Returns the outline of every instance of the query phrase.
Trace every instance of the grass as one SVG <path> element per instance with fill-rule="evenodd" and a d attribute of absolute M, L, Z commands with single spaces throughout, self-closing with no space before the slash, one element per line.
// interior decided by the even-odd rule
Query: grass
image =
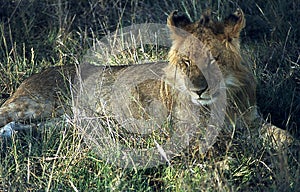
<path fill-rule="evenodd" d="M 185 12 L 192 19 L 198 19 L 206 4 L 212 7 L 214 17 L 219 18 L 233 10 L 237 3 L 246 12 L 247 26 L 242 35 L 243 49 L 254 64 L 254 71 L 258 80 L 258 105 L 263 115 L 278 126 L 289 130 L 299 140 L 300 112 L 300 78 L 299 53 L 300 5 L 294 0 L 288 2 L 279 0 L 268 1 L 252 0 L 245 2 L 223 0 L 213 1 L 175 1 L 163 0 L 153 5 L 152 1 L 123 0 L 119 1 L 98 0 L 79 1 L 21 0 L 19 1 L 7 1 L 0 4 L 1 13 L 0 32 L 0 69 L 0 87 L 3 99 L 12 94 L 24 79 L 50 66 L 79 62 L 89 47 L 93 46 L 95 39 L 134 23 L 154 22 L 164 24 L 168 13 L 175 9 Z M 158 167 L 138 170 L 132 169 L 121 169 L 100 158 L 84 143 L 81 135 L 74 126 L 62 125 L 59 121 L 39 131 L 33 130 L 18 134 L 10 141 L 1 140 L 0 165 L 0 190 L 5 191 L 296 191 L 300 186 L 299 150 L 294 147 L 278 152 L 263 146 L 257 138 L 245 139 L 236 137 L 218 141 L 205 157 L 196 153 L 172 160 L 172 166 L 162 165 Z M 116 58 L 115 62 L 125 62 L 134 63 L 138 60 L 154 60 L 166 58 L 157 48 L 144 46 L 144 48 Z"/>

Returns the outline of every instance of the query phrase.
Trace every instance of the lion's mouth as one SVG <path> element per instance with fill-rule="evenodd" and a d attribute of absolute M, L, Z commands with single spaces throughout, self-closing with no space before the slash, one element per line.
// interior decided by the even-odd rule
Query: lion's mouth
<path fill-rule="evenodd" d="M 219 91 L 218 91 L 214 93 L 204 92 L 200 94 L 199 95 L 200 91 L 198 90 L 191 90 L 191 96 L 192 102 L 198 105 L 210 105 L 214 103 L 217 99 L 220 94 Z"/>
<path fill-rule="evenodd" d="M 210 97 L 206 97 L 200 96 L 199 99 L 198 99 L 202 106 L 203 105 L 209 105 L 213 104 L 216 100 L 217 99 L 217 95 L 211 95 Z"/>

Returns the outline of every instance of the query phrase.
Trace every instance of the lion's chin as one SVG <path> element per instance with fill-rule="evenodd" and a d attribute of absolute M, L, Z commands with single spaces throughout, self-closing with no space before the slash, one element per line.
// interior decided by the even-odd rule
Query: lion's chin
<path fill-rule="evenodd" d="M 213 104 L 216 100 L 215 98 L 210 98 L 212 99 L 207 100 L 209 99 L 199 99 L 198 101 L 201 105 L 205 106 Z"/>

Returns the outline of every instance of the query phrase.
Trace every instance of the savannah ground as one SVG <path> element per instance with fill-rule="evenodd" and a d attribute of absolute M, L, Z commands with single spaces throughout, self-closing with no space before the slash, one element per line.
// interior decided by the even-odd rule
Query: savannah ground
<path fill-rule="evenodd" d="M 50 66 L 78 63 L 96 39 L 135 23 L 158 23 L 165 24 L 167 16 L 171 11 L 176 9 L 185 13 L 194 20 L 199 18 L 203 9 L 207 4 L 211 5 L 214 18 L 221 18 L 234 10 L 239 5 L 246 13 L 247 25 L 241 36 L 243 50 L 253 64 L 253 70 L 257 78 L 258 86 L 258 105 L 264 117 L 279 127 L 289 130 L 295 138 L 299 140 L 300 112 L 300 32 L 300 4 L 299 0 L 285 1 L 281 0 L 261 1 L 212 1 L 178 1 L 164 0 L 155 2 L 144 0 L 124 0 L 114 1 L 104 0 L 70 1 L 57 0 L 53 1 L 19 0 L 17 1 L 1 1 L 0 6 L 0 47 L 0 78 L 1 102 L 11 95 L 25 78 Z M 229 137 L 217 144 L 206 156 L 192 153 L 186 157 L 174 159 L 171 166 L 164 165 L 140 170 L 119 168 L 100 158 L 88 148 L 76 128 L 58 123 L 39 131 L 19 132 L 11 141 L 1 140 L 0 169 L 0 191 L 297 191 L 300 187 L 300 161 L 299 146 L 295 145 L 279 152 L 262 145 L 261 140 L 254 138 L 245 140 L 237 137 Z M 141 45 L 145 47 L 116 58 L 115 62 L 136 63 L 141 60 L 165 60 L 166 49 Z"/>

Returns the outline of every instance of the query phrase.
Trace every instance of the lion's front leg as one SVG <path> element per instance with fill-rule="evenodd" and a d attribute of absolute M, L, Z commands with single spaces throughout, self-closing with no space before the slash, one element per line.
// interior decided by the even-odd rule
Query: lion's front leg
<path fill-rule="evenodd" d="M 237 121 L 237 126 L 240 127 L 247 127 L 248 129 L 248 133 L 253 136 L 256 137 L 258 136 L 262 140 L 264 145 L 272 148 L 276 150 L 279 150 L 286 147 L 287 146 L 291 145 L 294 140 L 293 136 L 286 130 L 280 128 L 266 121 L 261 115 L 258 111 L 257 107 L 255 106 L 251 106 L 253 107 L 249 107 L 249 108 L 246 112 L 242 113 Z"/>
<path fill-rule="evenodd" d="M 263 122 L 260 127 L 260 137 L 263 139 L 264 143 L 265 144 L 275 149 L 281 149 L 287 146 L 291 145 L 294 140 L 293 136 L 286 130 L 284 130 L 263 120 Z"/>

